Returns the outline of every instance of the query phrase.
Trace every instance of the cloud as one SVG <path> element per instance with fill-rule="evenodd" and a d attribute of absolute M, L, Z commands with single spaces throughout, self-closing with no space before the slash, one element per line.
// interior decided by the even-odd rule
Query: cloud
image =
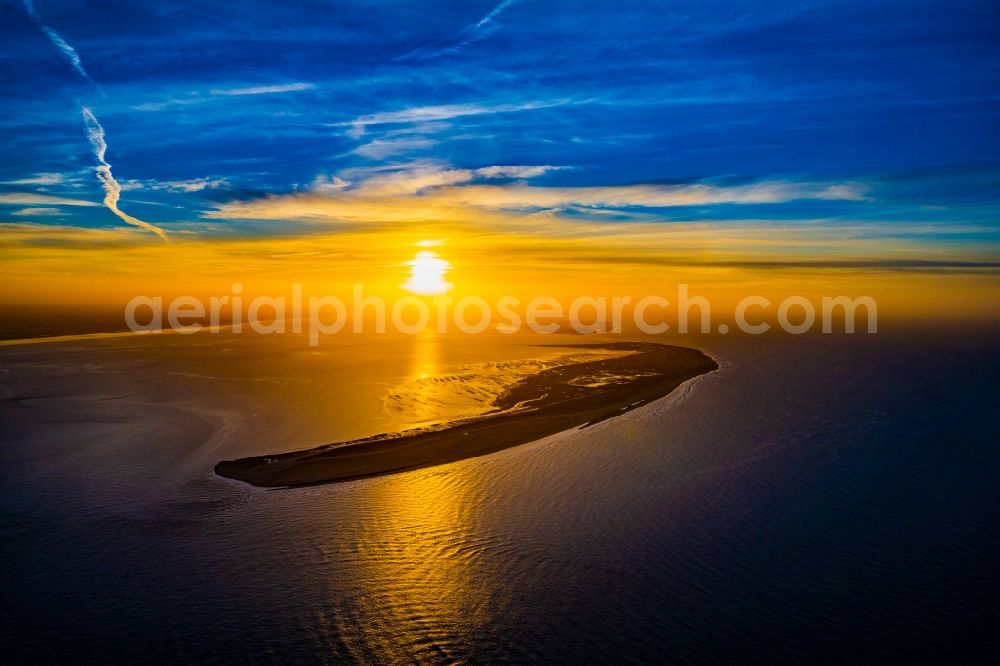
<path fill-rule="evenodd" d="M 2 184 L 11 185 L 54 185 L 62 183 L 66 180 L 64 175 L 60 173 L 47 172 L 43 173 L 38 173 L 32 176 L 14 180 L 2 181 Z"/>
<path fill-rule="evenodd" d="M 24 0 L 24 5 L 28 15 L 64 56 L 78 74 L 87 81 L 96 86 L 96 84 L 84 67 L 80 58 L 76 50 L 61 37 L 56 31 L 45 25 L 35 8 L 32 0 Z"/>
<path fill-rule="evenodd" d="M 80 58 L 75 49 L 71 46 L 55 31 L 42 25 L 42 30 L 50 39 L 53 43 L 63 54 L 79 74 L 90 83 L 94 84 L 93 80 L 83 66 Z"/>
<path fill-rule="evenodd" d="M 25 208 L 11 212 L 10 214 L 16 216 L 50 216 L 63 214 L 61 210 L 57 208 L 35 207 L 33 208 Z"/>
<path fill-rule="evenodd" d="M 503 0 L 477 22 L 468 25 L 454 35 L 444 40 L 420 47 L 395 59 L 396 62 L 404 62 L 408 60 L 425 60 L 455 53 L 490 36 L 500 28 L 500 24 L 496 20 L 499 15 L 518 0 Z"/>
<path fill-rule="evenodd" d="M 863 185 L 851 183 L 843 184 L 805 183 L 785 181 L 766 181 L 747 185 L 723 186 L 699 183 L 680 185 L 640 185 L 593 187 L 536 187 L 518 184 L 505 186 L 477 185 L 449 189 L 441 193 L 455 202 L 471 206 L 502 209 L 544 208 L 548 209 L 575 205 L 602 208 L 641 207 L 667 207 L 727 204 L 772 204 L 805 199 L 863 201 L 867 190 Z"/>
<path fill-rule="evenodd" d="M 149 244 L 148 235 L 137 230 L 133 227 L 97 228 L 66 226 L 55 224 L 0 222 L 0 247 L 8 249 L 13 248 L 38 248 L 45 252 L 55 247 L 91 251 L 100 248 L 134 247 Z M 32 256 L 30 261 L 39 263 L 51 258 L 44 255 Z"/>
<path fill-rule="evenodd" d="M 462 169 L 443 169 L 431 167 L 426 167 L 386 173 L 373 176 L 360 185 L 355 194 L 359 193 L 365 196 L 391 196 L 414 195 L 430 189 L 467 182 L 474 178 L 474 171 Z"/>
<path fill-rule="evenodd" d="M 289 93 L 315 89 L 317 85 L 310 83 L 299 82 L 297 83 L 225 89 L 213 89 L 209 91 L 211 95 L 224 96 L 238 96 Z"/>
<path fill-rule="evenodd" d="M 490 185 L 472 182 L 481 179 L 504 178 L 531 178 L 559 168 L 547 165 L 529 166 L 490 166 L 472 170 L 444 168 L 439 165 L 424 165 L 416 167 L 380 173 L 370 176 L 355 189 L 354 194 L 386 196 L 415 195 L 434 196 L 446 199 L 454 204 L 497 209 L 549 209 L 577 206 L 601 208 L 650 207 L 667 207 L 726 204 L 772 204 L 804 199 L 860 201 L 865 199 L 868 187 L 859 183 L 818 183 L 776 180 L 729 186 L 700 183 L 673 185 L 642 184 L 618 186 L 570 187 L 541 187 L 520 183 Z"/>
<path fill-rule="evenodd" d="M 231 187 L 231 181 L 225 178 L 218 178 L 207 177 L 186 180 L 166 181 L 144 180 L 133 180 L 121 182 L 121 190 L 147 189 L 174 192 L 192 193 L 211 189 L 227 189 Z"/>
<path fill-rule="evenodd" d="M 321 175 L 316 177 L 312 184 L 312 190 L 316 192 L 336 192 L 348 188 L 350 184 L 345 180 L 336 176 L 326 177 Z"/>
<path fill-rule="evenodd" d="M 0 195 L 0 204 L 35 205 L 59 205 L 70 206 L 99 207 L 97 203 L 90 201 L 43 194 L 31 193 L 5 193 Z"/>
<path fill-rule="evenodd" d="M 489 211 L 504 215 L 509 220 L 540 212 L 549 217 L 567 211 L 582 219 L 590 212 L 613 212 L 628 216 L 630 208 L 668 208 L 686 206 L 776 204 L 799 200 L 866 201 L 867 186 L 857 183 L 833 183 L 775 180 L 728 186 L 700 182 L 675 185 L 643 184 L 618 186 L 566 187 L 542 187 L 529 185 L 520 180 L 498 185 L 484 184 L 483 179 L 528 177 L 540 175 L 555 168 L 550 166 L 493 166 L 476 169 L 459 169 L 425 164 L 395 170 L 379 169 L 355 171 L 362 179 L 354 184 L 340 178 L 318 181 L 311 192 L 270 196 L 263 199 L 221 205 L 208 217 L 281 220 L 323 220 L 378 223 L 452 219 L 490 219 Z"/>
<path fill-rule="evenodd" d="M 462 169 L 444 168 L 437 164 L 417 164 L 413 166 L 376 172 L 369 176 L 357 187 L 357 191 L 366 195 L 385 195 L 392 196 L 417 194 L 429 190 L 445 186 L 462 184 L 481 178 L 491 179 L 500 178 L 531 178 L 562 167 L 544 165 L 538 166 L 492 166 L 475 169 Z"/>
<path fill-rule="evenodd" d="M 196 92 L 187 97 L 173 97 L 159 101 L 141 103 L 130 107 L 134 110 L 146 112 L 157 111 L 173 107 L 190 106 L 206 104 L 213 102 L 213 98 L 264 95 L 268 95 L 297 92 L 315 89 L 316 85 L 312 83 L 297 82 L 299 83 L 233 88 L 216 88 L 209 90 L 207 96 Z"/>
<path fill-rule="evenodd" d="M 400 123 L 413 123 L 445 120 L 453 118 L 507 113 L 556 107 L 567 103 L 566 101 L 529 102 L 514 104 L 482 105 L 478 104 L 459 104 L 413 107 L 396 111 L 380 112 L 361 116 L 350 121 L 334 125 L 351 127 L 346 134 L 354 138 L 361 137 L 369 126 Z"/>
<path fill-rule="evenodd" d="M 394 155 L 434 146 L 436 142 L 426 139 L 416 138 L 374 140 L 354 149 L 350 153 L 373 159 L 382 159 Z"/>
<path fill-rule="evenodd" d="M 545 165 L 539 165 L 535 166 L 493 166 L 481 168 L 476 170 L 477 175 L 487 178 L 517 178 L 521 179 L 532 178 L 546 173 L 552 171 L 566 169 L 569 167 Z"/>
<path fill-rule="evenodd" d="M 518 0 L 504 0 L 496 6 L 473 26 L 475 28 L 480 29 L 494 21 L 499 14 Z"/>
<path fill-rule="evenodd" d="M 122 188 L 112 175 L 111 166 L 105 159 L 107 147 L 104 130 L 100 123 L 88 107 L 84 106 L 82 112 L 85 121 L 88 137 L 94 149 L 94 153 L 100 164 L 96 169 L 98 177 L 105 190 L 104 205 L 126 223 L 151 231 L 167 241 L 167 234 L 162 228 L 129 215 L 119 209 L 118 204 Z"/>
<path fill-rule="evenodd" d="M 147 102 L 135 105 L 131 108 L 136 111 L 159 111 L 170 107 L 202 104 L 208 101 L 208 98 L 200 97 L 190 97 L 188 98 L 172 98 L 158 102 Z"/>
<path fill-rule="evenodd" d="M 113 213 L 128 224 L 154 232 L 166 242 L 167 236 L 162 228 L 129 215 L 119 209 L 118 204 L 122 188 L 112 175 L 111 165 L 104 159 L 107 147 L 104 129 L 88 107 L 82 105 L 81 110 L 85 123 L 88 137 L 100 164 L 97 168 L 97 175 L 105 190 L 104 204 Z M 45 25 L 34 7 L 33 0 L 24 0 L 24 5 L 28 14 L 69 61 L 76 71 L 87 81 L 100 91 L 100 89 L 84 68 L 81 60 L 75 49 L 70 45 L 54 30 Z"/>

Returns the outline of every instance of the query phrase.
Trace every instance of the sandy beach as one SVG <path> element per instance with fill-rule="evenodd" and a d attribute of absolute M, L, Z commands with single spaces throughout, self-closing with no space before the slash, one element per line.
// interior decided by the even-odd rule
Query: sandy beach
<path fill-rule="evenodd" d="M 718 368 L 716 362 L 698 350 L 653 343 L 609 343 L 571 346 L 575 349 L 624 351 L 628 355 L 549 368 L 517 382 L 494 400 L 492 410 L 481 416 L 432 427 L 324 445 L 301 451 L 223 461 L 214 466 L 216 474 L 262 487 L 292 487 L 349 481 L 427 467 L 492 453 L 579 426 L 585 426 L 619 415 L 669 394 L 687 380 Z"/>

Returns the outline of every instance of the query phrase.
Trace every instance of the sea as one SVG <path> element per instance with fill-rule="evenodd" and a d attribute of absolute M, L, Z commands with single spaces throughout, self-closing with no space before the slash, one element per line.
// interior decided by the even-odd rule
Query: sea
<path fill-rule="evenodd" d="M 545 346 L 616 339 L 596 336 L 335 336 L 312 348 L 301 336 L 214 334 L 70 338 L 0 347 L 0 570 L 3 576 L 1 641 L 6 663 L 501 663 L 986 663 L 996 654 L 1000 495 L 997 419 L 1000 360 L 995 335 L 914 328 L 876 334 L 671 338 L 657 340 L 701 348 L 718 360 L 720 370 L 695 379 L 660 401 L 604 422 L 482 457 L 390 476 L 300 489 L 262 490 L 213 475 L 219 460 L 293 450 L 474 415 L 508 382 L 582 353 L 577 349 Z"/>

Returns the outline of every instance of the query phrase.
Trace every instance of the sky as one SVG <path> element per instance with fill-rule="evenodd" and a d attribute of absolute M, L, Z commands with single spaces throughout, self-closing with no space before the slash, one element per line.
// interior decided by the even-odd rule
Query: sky
<path fill-rule="evenodd" d="M 393 286 L 418 251 L 433 251 L 450 262 L 452 283 L 470 290 L 550 281 L 583 289 L 688 280 L 731 290 L 774 281 L 825 288 L 843 283 L 911 296 L 942 289 L 972 308 L 970 290 L 984 288 L 996 299 L 1000 243 L 1000 5 L 991 1 L 908 2 L 574 2 L 527 0 L 451 2 L 115 2 L 108 0 L 5 0 L 0 7 L 0 230 L 0 303 L 113 300 L 137 291 L 218 289 L 234 280 L 265 287 L 302 278 L 327 287 L 361 281 Z"/>

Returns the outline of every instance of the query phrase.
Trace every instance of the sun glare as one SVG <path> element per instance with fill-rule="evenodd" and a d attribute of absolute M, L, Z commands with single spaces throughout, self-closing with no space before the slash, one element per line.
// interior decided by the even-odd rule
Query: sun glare
<path fill-rule="evenodd" d="M 444 280 L 444 275 L 451 267 L 450 263 L 438 257 L 436 253 L 429 251 L 419 251 L 414 259 L 405 263 L 410 267 L 410 275 L 406 282 L 401 286 L 412 293 L 422 295 L 436 295 L 444 293 L 451 289 L 452 285 Z"/>

